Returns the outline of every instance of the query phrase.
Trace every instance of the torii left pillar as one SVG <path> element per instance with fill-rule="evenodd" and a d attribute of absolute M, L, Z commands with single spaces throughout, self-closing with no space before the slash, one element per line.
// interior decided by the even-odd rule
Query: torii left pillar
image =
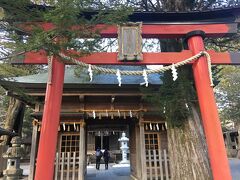
<path fill-rule="evenodd" d="M 35 180 L 52 180 L 54 172 L 54 164 L 56 152 L 57 139 L 58 133 L 58 128 L 60 120 L 60 116 L 62 96 L 64 80 L 65 65 L 57 59 L 56 55 L 52 60 L 52 69 L 50 79 L 51 77 L 51 82 L 48 82 L 47 85 L 45 98 L 45 102 L 42 121 L 40 139 L 37 158 L 36 171 L 35 176 Z"/>

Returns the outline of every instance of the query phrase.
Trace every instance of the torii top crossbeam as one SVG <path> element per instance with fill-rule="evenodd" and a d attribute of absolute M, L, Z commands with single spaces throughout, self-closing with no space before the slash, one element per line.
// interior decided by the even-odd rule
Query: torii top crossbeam
<path fill-rule="evenodd" d="M 206 37 L 213 38 L 225 37 L 237 33 L 238 24 L 240 21 L 239 14 L 240 16 L 240 6 L 235 8 L 231 8 L 212 10 L 205 11 L 183 12 L 136 12 L 129 16 L 129 20 L 132 22 L 143 22 L 141 33 L 143 38 L 185 38 L 187 33 L 196 30 L 200 30 L 205 32 Z M 167 53 L 169 52 L 157 53 L 143 53 L 143 60 L 139 62 L 121 62 L 117 61 L 117 53 L 106 53 L 104 52 L 94 53 L 89 56 L 79 58 L 80 61 L 91 64 L 113 64 L 132 65 L 159 64 L 170 64 L 178 62 L 191 56 L 193 54 L 188 49 L 181 52 L 175 52 Z M 212 60 L 212 64 L 240 64 L 240 52 L 220 52 L 209 51 Z M 37 52 L 30 52 L 26 53 L 24 58 L 18 58 L 11 62 L 14 64 L 47 64 L 47 59 L 46 52 L 44 50 Z M 118 31 L 117 26 L 107 26 L 104 28 L 102 27 L 106 25 L 97 25 L 96 28 L 102 29 L 100 33 L 101 37 L 106 38 L 116 38 L 118 35 Z M 43 23 L 38 23 L 43 29 L 47 31 L 55 27 L 52 23 Z M 19 25 L 19 26 L 26 30 L 30 30 L 32 23 L 26 23 Z M 86 12 L 84 15 L 88 18 L 97 13 L 94 12 Z"/>

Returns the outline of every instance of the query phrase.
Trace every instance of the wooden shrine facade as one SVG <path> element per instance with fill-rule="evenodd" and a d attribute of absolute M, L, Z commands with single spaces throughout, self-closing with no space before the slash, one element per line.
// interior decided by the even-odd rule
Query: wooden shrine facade
<path fill-rule="evenodd" d="M 142 80 L 136 82 L 135 78 L 128 77 L 129 85 L 123 84 L 123 88 L 118 88 L 117 83 L 111 81 L 110 75 L 96 75 L 94 79 L 105 79 L 106 85 L 102 82 L 96 81 L 90 82 L 83 77 L 74 77 L 73 69 L 67 68 L 65 74 L 66 80 L 64 84 L 60 117 L 60 123 L 58 127 L 58 133 L 54 172 L 54 179 L 83 179 L 86 174 L 86 165 L 95 163 L 95 151 L 97 147 L 109 149 L 111 156 L 111 162 L 118 163 L 121 159 L 120 145 L 118 140 L 121 136 L 122 132 L 126 133 L 130 140 L 129 145 L 129 157 L 132 176 L 138 179 L 154 178 L 163 179 L 170 176 L 169 167 L 169 161 L 167 153 L 167 126 L 163 118 L 156 113 L 156 108 L 144 99 L 144 94 L 139 88 L 139 84 Z M 43 114 L 45 93 L 44 93 L 47 80 L 47 74 L 41 74 L 15 78 L 10 81 L 0 83 L 8 90 L 9 83 L 15 86 L 24 88 L 28 94 L 36 100 L 35 103 L 26 102 L 34 107 L 34 111 L 32 115 L 35 119 L 34 121 L 31 152 L 30 169 L 29 179 L 34 179 L 39 141 L 40 134 L 42 127 L 42 118 Z M 161 84 L 160 75 L 152 76 L 151 87 L 158 89 Z M 11 95 L 17 97 L 19 96 L 12 91 Z M 38 79 L 37 83 L 34 79 Z"/>
<path fill-rule="evenodd" d="M 237 28 L 239 20 L 240 8 L 231 8 L 229 9 L 217 10 L 202 12 L 176 13 L 135 13 L 129 17 L 132 22 L 142 22 L 142 27 L 141 34 L 143 38 L 185 38 L 187 45 L 186 51 L 179 52 L 153 53 L 142 53 L 142 61 L 131 61 L 123 62 L 117 60 L 117 53 L 99 53 L 78 59 L 78 61 L 82 61 L 89 64 L 139 65 L 154 64 L 170 64 L 178 62 L 188 57 L 188 58 L 205 50 L 203 37 L 214 38 L 223 37 L 237 33 Z M 198 97 L 201 115 L 208 147 L 209 157 L 214 180 L 231 180 L 230 171 L 223 140 L 221 126 L 219 119 L 216 105 L 213 90 L 210 84 L 207 59 L 202 57 L 192 63 L 194 79 Z M 54 167 L 56 148 L 58 137 L 58 131 L 61 114 L 61 106 L 65 65 L 59 60 L 59 56 L 53 56 L 52 66 L 51 83 L 47 84 L 40 139 L 38 150 L 35 178 L 37 180 L 45 179 L 52 180 L 54 173 Z M 223 53 L 209 52 L 210 56 L 212 60 L 212 64 L 240 64 L 239 57 L 239 53 L 233 53 L 227 52 Z M 45 52 L 42 50 L 38 52 L 30 52 L 25 54 L 25 56 L 15 63 L 30 64 L 47 64 L 47 57 Z M 105 26 L 105 28 L 99 29 L 101 37 L 117 37 L 117 26 Z M 54 28 L 54 24 L 43 22 L 36 25 L 47 31 Z M 37 23 L 23 23 L 18 27 L 31 31 L 31 26 Z M 83 153 L 80 157 L 79 169 L 83 172 L 85 163 Z M 143 127 L 139 125 L 139 137 L 134 139 L 144 139 Z M 144 173 L 145 167 L 141 165 L 142 170 L 141 179 L 146 179 L 146 174 Z M 85 133 L 83 124 L 80 132 L 80 136 Z M 70 51 L 64 51 L 65 55 L 71 53 L 77 53 Z M 143 142 L 139 143 L 142 151 L 144 146 Z M 141 152 L 141 158 L 145 157 L 145 152 Z M 142 165 L 146 163 L 146 159 L 142 159 Z M 102 27 L 104 25 L 99 25 L 94 28 Z M 85 179 L 82 175 L 80 179 Z M 85 144 L 83 139 L 81 143 Z M 77 26 L 72 28 L 79 28 Z"/>
<path fill-rule="evenodd" d="M 144 102 L 141 93 L 135 89 L 129 90 L 128 93 L 123 93 L 114 91 L 107 93 L 95 94 L 88 91 L 89 94 L 73 95 L 69 94 L 66 96 L 63 95 L 62 106 L 60 118 L 60 123 L 58 130 L 57 157 L 59 158 L 55 164 L 55 170 L 54 179 L 65 179 L 73 177 L 83 179 L 86 174 L 86 164 L 95 164 L 95 152 L 97 147 L 103 149 L 108 148 L 111 155 L 111 162 L 118 163 L 121 159 L 120 145 L 118 140 L 121 136 L 122 132 L 126 132 L 127 136 L 130 140 L 129 145 L 129 158 L 131 165 L 131 175 L 138 179 L 141 179 L 148 176 L 149 178 L 156 175 L 160 180 L 161 176 L 169 176 L 169 168 L 167 163 L 165 166 L 164 162 L 168 162 L 167 151 L 167 130 L 163 118 L 152 114 L 154 112 L 148 104 Z M 39 123 L 37 132 L 35 138 L 39 137 L 41 128 L 41 122 L 43 109 L 43 105 L 37 106 L 36 111 L 33 115 L 37 118 Z M 155 162 L 150 159 L 154 151 L 158 155 L 162 150 L 162 159 L 164 159 L 164 149 L 166 160 L 162 162 L 162 173 L 160 166 L 152 163 Z M 76 159 L 75 168 L 71 164 L 67 167 L 67 157 L 69 152 L 71 160 L 76 152 Z M 80 161 L 83 161 L 82 169 L 80 169 Z M 36 148 L 38 144 L 31 144 Z M 36 157 L 31 157 L 33 162 Z M 37 151 L 31 153 L 37 155 Z M 166 167 L 168 174 L 165 174 Z M 65 165 L 60 165 L 64 161 Z M 34 174 L 33 170 L 30 174 Z M 95 115 L 92 114 L 95 110 Z M 156 174 L 154 169 L 157 169 Z"/>

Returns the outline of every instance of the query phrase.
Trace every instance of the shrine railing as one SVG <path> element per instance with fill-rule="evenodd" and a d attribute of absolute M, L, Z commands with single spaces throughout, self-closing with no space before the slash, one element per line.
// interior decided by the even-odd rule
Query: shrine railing
<path fill-rule="evenodd" d="M 56 153 L 55 168 L 54 176 L 54 180 L 72 180 L 79 179 L 79 157 L 78 157 L 76 152 L 64 152 L 60 153 Z"/>
<path fill-rule="evenodd" d="M 166 149 L 162 150 L 158 150 L 154 149 L 156 150 L 146 150 L 146 163 L 147 179 L 150 180 L 169 180 L 170 178 L 169 161 L 169 160 Z"/>

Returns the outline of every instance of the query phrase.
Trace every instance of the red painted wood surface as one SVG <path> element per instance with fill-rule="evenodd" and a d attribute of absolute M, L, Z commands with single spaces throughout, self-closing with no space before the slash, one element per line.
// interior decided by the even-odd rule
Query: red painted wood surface
<path fill-rule="evenodd" d="M 64 79 L 64 67 L 66 66 L 55 58 L 52 65 L 52 83 L 47 85 L 45 100 L 43 116 L 41 128 L 40 138 L 38 150 L 36 167 L 35 180 L 52 180 L 53 178 L 56 149 L 58 132 L 58 128 L 60 120 L 61 103 Z"/>
<path fill-rule="evenodd" d="M 151 53 L 143 53 L 143 61 L 137 62 L 122 62 L 117 60 L 117 53 L 110 53 L 104 52 L 98 53 L 94 53 L 88 56 L 78 58 L 80 62 L 81 61 L 90 64 L 101 65 L 99 64 L 111 65 L 115 64 L 116 65 L 143 65 L 150 64 L 148 65 L 165 64 L 169 64 L 176 63 L 192 56 L 192 55 L 191 51 L 187 50 L 185 50 L 181 52 L 173 52 Z M 208 51 L 210 55 L 212 60 L 212 64 L 240 64 L 240 53 L 235 53 L 235 57 L 233 61 L 230 53 L 226 52 L 222 52 Z M 26 53 L 24 59 L 17 59 L 11 63 L 16 64 L 47 64 L 47 59 L 46 52 L 42 50 L 43 51 L 35 52 L 30 52 Z M 69 64 L 71 63 L 67 63 L 65 64 Z"/>
<path fill-rule="evenodd" d="M 208 148 L 208 151 L 213 177 L 214 180 L 232 180 L 230 170 L 223 138 L 223 135 L 221 125 L 218 114 L 218 112 L 214 96 L 213 88 L 210 86 L 210 82 L 207 62 L 206 58 L 202 57 L 193 64 L 193 70 L 195 82 L 202 120 L 206 139 Z M 188 42 L 189 48 L 193 54 L 196 54 L 203 50 L 204 50 L 204 45 L 203 40 L 201 36 L 194 36 L 189 38 Z"/>
<path fill-rule="evenodd" d="M 200 30 L 205 32 L 207 37 L 220 37 L 237 32 L 237 24 L 234 23 L 230 24 L 186 24 L 182 23 L 184 24 L 143 24 L 142 27 L 142 37 L 145 38 L 172 38 L 185 37 L 186 34 L 191 31 Z M 85 27 L 93 30 L 99 30 L 101 37 L 106 38 L 116 38 L 117 36 L 117 26 L 109 25 L 95 25 L 97 26 L 91 28 L 89 27 Z M 19 24 L 18 27 L 26 31 L 31 31 L 35 25 L 36 26 L 43 28 L 46 32 L 47 31 L 54 29 L 56 27 L 51 23 L 27 23 L 23 24 Z M 71 29 L 76 30 L 81 30 L 80 26 L 75 26 Z"/>

